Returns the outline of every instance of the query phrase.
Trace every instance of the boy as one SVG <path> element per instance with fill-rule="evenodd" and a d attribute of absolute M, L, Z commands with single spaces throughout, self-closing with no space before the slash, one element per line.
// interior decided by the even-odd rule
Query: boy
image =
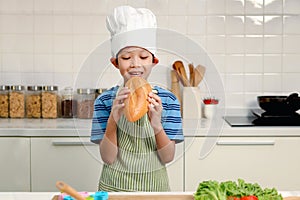
<path fill-rule="evenodd" d="M 137 9 L 127 6 L 122 6 L 116 8 L 111 16 L 107 17 L 107 26 L 111 33 L 112 51 L 111 63 L 118 69 L 123 78 L 124 82 L 122 86 L 116 86 L 103 93 L 96 99 L 94 107 L 94 115 L 92 129 L 91 141 L 99 145 L 101 157 L 104 163 L 98 189 L 105 191 L 170 191 L 167 171 L 165 165 L 174 159 L 175 149 L 175 143 L 183 141 L 182 126 L 180 111 L 180 104 L 174 95 L 167 90 L 156 86 L 152 87 L 159 93 L 150 92 L 148 99 L 149 103 L 148 112 L 142 118 L 135 122 L 128 122 L 123 113 L 124 107 L 124 100 L 128 97 L 129 89 L 123 86 L 132 77 L 137 76 L 147 79 L 150 75 L 152 68 L 160 61 L 155 56 L 155 36 L 156 20 L 154 15 L 150 10 L 144 9 Z"/>

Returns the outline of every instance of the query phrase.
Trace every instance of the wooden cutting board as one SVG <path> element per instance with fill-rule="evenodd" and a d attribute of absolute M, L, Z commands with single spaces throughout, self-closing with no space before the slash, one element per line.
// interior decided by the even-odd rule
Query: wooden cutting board
<path fill-rule="evenodd" d="M 165 195 L 158 195 L 160 194 L 154 195 L 146 195 L 138 194 L 136 195 L 111 195 L 109 196 L 109 200 L 194 200 L 193 195 L 183 194 L 177 194 L 171 195 L 173 194 Z"/>
<path fill-rule="evenodd" d="M 296 197 L 295 195 L 295 197 L 291 196 L 292 197 L 286 197 L 282 199 L 287 200 L 300 200 L 300 197 Z"/>
<path fill-rule="evenodd" d="M 165 195 L 155 194 L 144 195 L 142 194 L 133 194 L 131 193 L 127 195 L 125 194 L 113 194 L 109 195 L 109 200 L 194 200 L 193 195 L 191 194 L 163 194 Z M 52 200 L 58 200 L 58 195 L 57 195 L 53 197 Z"/>
<path fill-rule="evenodd" d="M 193 195 L 191 194 L 166 194 L 162 195 L 158 194 L 149 195 L 135 194 L 137 195 L 130 193 L 132 194 L 125 195 L 127 194 L 112 194 L 109 196 L 109 200 L 194 200 Z M 288 197 L 282 198 L 285 200 L 300 200 L 300 197 L 296 197 L 290 196 L 292 197 Z M 58 200 L 58 195 L 56 195 L 51 199 L 54 200 Z"/>

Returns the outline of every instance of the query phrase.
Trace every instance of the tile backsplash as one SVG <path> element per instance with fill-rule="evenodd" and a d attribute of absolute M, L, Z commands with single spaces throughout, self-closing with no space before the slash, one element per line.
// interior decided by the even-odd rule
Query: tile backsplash
<path fill-rule="evenodd" d="M 108 87 L 121 83 L 122 79 L 115 68 L 110 64 L 106 54 L 102 56 L 101 52 L 91 60 L 86 59 L 100 46 L 109 52 L 109 34 L 105 26 L 105 16 L 111 12 L 114 7 L 121 5 L 130 5 L 134 7 L 145 7 L 151 9 L 157 17 L 158 27 L 171 30 L 186 36 L 205 49 L 219 74 L 224 87 L 226 108 L 241 108 L 256 107 L 256 96 L 264 94 L 288 94 L 295 91 L 300 92 L 300 86 L 298 82 L 300 77 L 300 0 L 137 0 L 119 0 L 115 1 L 101 0 L 0 0 L 0 85 L 13 85 L 17 84 L 30 85 L 58 85 L 60 89 L 67 86 L 80 87 Z M 160 52 L 158 56 L 163 67 L 154 69 L 151 79 L 164 86 L 170 88 L 170 71 L 174 60 L 180 58 Z M 89 62 L 98 62 L 99 70 L 87 67 Z M 200 86 L 206 95 L 210 94 L 204 82 Z"/>

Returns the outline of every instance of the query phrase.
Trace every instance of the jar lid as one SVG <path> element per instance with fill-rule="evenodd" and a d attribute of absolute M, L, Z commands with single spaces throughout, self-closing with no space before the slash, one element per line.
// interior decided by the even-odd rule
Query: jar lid
<path fill-rule="evenodd" d="M 98 94 L 100 94 L 107 90 L 106 88 L 99 88 L 94 91 Z"/>
<path fill-rule="evenodd" d="M 95 89 L 83 88 L 79 88 L 78 90 L 77 88 L 77 93 L 80 94 L 94 94 L 95 93 Z"/>
<path fill-rule="evenodd" d="M 4 85 L 0 85 L 0 91 L 8 91 L 10 88 L 10 86 Z"/>
<path fill-rule="evenodd" d="M 73 94 L 73 88 L 71 87 L 65 87 L 63 91 L 61 91 L 62 96 L 66 98 L 72 98 Z"/>
<path fill-rule="evenodd" d="M 22 85 L 14 85 L 9 88 L 13 91 L 21 91 L 25 90 L 25 87 Z"/>
<path fill-rule="evenodd" d="M 73 93 L 73 88 L 71 87 L 65 87 L 63 91 L 69 93 Z"/>
<path fill-rule="evenodd" d="M 46 91 L 57 91 L 58 90 L 58 86 L 43 86 L 43 90 Z"/>
<path fill-rule="evenodd" d="M 42 90 L 42 86 L 27 86 L 27 90 L 30 91 L 41 91 Z"/>

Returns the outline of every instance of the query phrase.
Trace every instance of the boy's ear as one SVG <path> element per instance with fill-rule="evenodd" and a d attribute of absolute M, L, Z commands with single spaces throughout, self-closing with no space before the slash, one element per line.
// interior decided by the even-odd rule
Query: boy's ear
<path fill-rule="evenodd" d="M 118 67 L 117 58 L 112 57 L 110 60 L 113 65 L 117 68 L 120 68 Z"/>
<path fill-rule="evenodd" d="M 159 59 L 155 57 L 154 56 L 153 62 L 154 64 L 158 64 L 159 63 Z"/>

